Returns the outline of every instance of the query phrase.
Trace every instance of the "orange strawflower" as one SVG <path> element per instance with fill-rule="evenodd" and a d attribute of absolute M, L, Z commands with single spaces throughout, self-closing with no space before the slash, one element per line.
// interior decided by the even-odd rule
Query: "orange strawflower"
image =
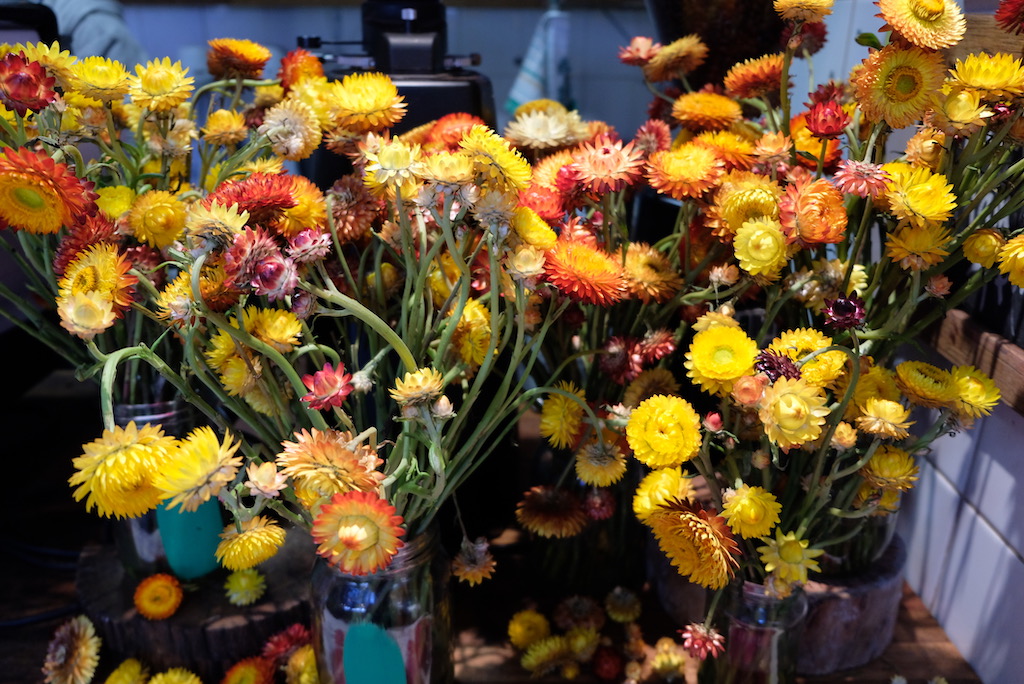
<path fill-rule="evenodd" d="M 783 62 L 783 53 L 776 53 L 746 60 L 733 66 L 724 77 L 724 86 L 726 94 L 735 98 L 756 98 L 776 93 L 780 90 Z"/>
<path fill-rule="evenodd" d="M 674 101 L 672 108 L 672 117 L 681 123 L 684 127 L 694 131 L 713 130 L 725 130 L 742 119 L 742 109 L 737 101 L 729 97 L 715 93 L 699 91 L 682 95 Z"/>
<path fill-rule="evenodd" d="M 171 617 L 176 612 L 180 605 L 183 597 L 183 591 L 179 582 L 174 576 L 164 573 L 157 573 L 146 578 L 137 586 L 133 596 L 134 605 L 140 614 L 148 620 L 161 620 Z"/>
<path fill-rule="evenodd" d="M 809 247 L 821 244 L 842 242 L 847 224 L 847 216 L 844 206 L 842 193 L 826 179 L 822 178 L 808 183 L 794 183 L 789 185 L 780 201 L 780 222 L 790 244 L 796 243 L 803 247 Z"/>
<path fill-rule="evenodd" d="M 576 301 L 603 306 L 609 306 L 625 297 L 626 289 L 621 262 L 598 248 L 582 241 L 562 238 L 546 253 L 545 278 L 561 292 Z"/>
<path fill-rule="evenodd" d="M 242 78 L 257 79 L 261 78 L 265 66 L 271 55 L 270 50 L 259 44 L 249 40 L 241 39 L 221 38 L 209 40 L 207 56 L 207 65 L 209 73 L 216 79 L 233 78 Z"/>

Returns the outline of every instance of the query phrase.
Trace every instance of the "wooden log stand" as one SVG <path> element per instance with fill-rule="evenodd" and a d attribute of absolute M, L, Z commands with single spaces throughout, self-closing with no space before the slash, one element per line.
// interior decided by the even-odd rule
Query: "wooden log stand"
<path fill-rule="evenodd" d="M 189 669 L 206 682 L 220 681 L 231 666 L 245 658 L 258 655 L 269 637 L 297 622 L 309 624 L 308 596 L 310 572 L 314 555 L 312 542 L 306 534 L 291 530 L 286 543 L 279 553 L 257 568 L 266 576 L 267 589 L 262 599 L 252 606 L 238 607 L 228 602 L 224 588 L 227 571 L 222 569 L 185 586 L 185 595 L 179 610 L 168 619 L 153 621 L 143 618 L 134 607 L 133 595 L 138 581 L 126 573 L 113 546 L 97 546 L 86 548 L 80 558 L 75 585 L 84 611 L 94 623 L 103 641 L 103 648 L 121 658 L 137 658 L 154 673 L 180 666 Z"/>

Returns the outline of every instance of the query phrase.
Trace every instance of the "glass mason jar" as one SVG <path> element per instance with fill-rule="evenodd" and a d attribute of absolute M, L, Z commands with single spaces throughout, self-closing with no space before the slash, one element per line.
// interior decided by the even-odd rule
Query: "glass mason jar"
<path fill-rule="evenodd" d="M 797 649 L 808 607 L 806 596 L 800 588 L 796 588 L 788 597 L 780 598 L 767 594 L 763 585 L 746 581 L 732 596 L 727 612 L 728 622 L 724 652 L 717 660 L 717 683 L 722 684 L 785 684 L 795 680 Z"/>
<path fill-rule="evenodd" d="M 215 554 L 223 526 L 220 503 L 212 498 L 191 512 L 168 509 L 162 504 L 155 510 L 141 516 L 115 521 L 113 535 L 118 554 L 127 572 L 138 579 L 154 573 L 170 571 L 180 579 L 191 580 L 204 576 L 219 567 Z M 123 427 L 134 421 L 138 427 L 148 423 L 161 426 L 165 434 L 183 438 L 194 426 L 193 411 L 187 403 L 180 399 L 153 403 L 129 404 L 115 404 L 113 411 L 114 423 Z"/>
<path fill-rule="evenodd" d="M 399 550 L 388 567 L 373 574 L 358 576 L 344 573 L 319 556 L 315 562 L 312 574 L 311 601 L 313 636 L 321 683 L 340 684 L 359 682 L 425 684 L 451 682 L 453 678 L 449 584 L 450 567 L 435 530 L 431 529 L 411 539 Z"/>

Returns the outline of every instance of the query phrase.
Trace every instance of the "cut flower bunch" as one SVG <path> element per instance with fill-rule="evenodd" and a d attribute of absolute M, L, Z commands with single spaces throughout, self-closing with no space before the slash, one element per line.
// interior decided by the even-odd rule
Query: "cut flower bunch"
<path fill-rule="evenodd" d="M 858 571 L 884 550 L 886 522 L 918 477 L 917 459 L 940 435 L 968 428 L 1001 398 L 994 381 L 973 366 L 942 368 L 913 357 L 913 346 L 949 310 L 999 274 L 1024 287 L 1024 235 L 1014 217 L 1024 205 L 1021 171 L 1023 65 L 1010 54 L 972 54 L 947 66 L 942 50 L 959 42 L 966 30 L 962 10 L 953 1 L 878 0 L 885 45 L 873 34 L 860 40 L 874 43 L 846 81 L 826 83 L 798 96 L 788 74 L 794 58 L 807 58 L 823 44 L 831 0 L 774 0 L 787 27 L 778 52 L 736 64 L 719 84 L 687 81 L 709 52 L 700 36 L 690 35 L 664 46 L 639 36 L 620 51 L 621 61 L 638 66 L 655 97 L 647 121 L 627 145 L 610 132 L 599 147 L 620 166 L 600 166 L 618 184 L 594 198 L 593 142 L 571 142 L 568 152 L 543 150 L 537 168 L 562 153 L 546 190 L 533 190 L 534 205 L 572 209 L 548 255 L 587 253 L 587 265 L 576 269 L 575 299 L 589 307 L 572 339 L 548 338 L 567 347 L 542 381 L 557 388 L 542 406 L 541 427 L 551 446 L 576 453 L 576 476 L 597 493 L 625 476 L 622 448 L 647 467 L 633 497 L 633 509 L 679 573 L 716 592 L 705 622 L 684 629 L 684 646 L 698 659 L 723 652 L 721 594 L 744 580 L 764 584 L 768 593 L 784 598 L 816 572 Z M 627 284 L 629 236 L 650 226 L 632 226 L 616 205 L 645 185 L 679 205 L 677 224 L 651 241 L 660 265 L 644 282 L 665 285 L 665 299 L 639 307 Z M 587 527 L 586 509 L 562 486 L 529 491 L 518 511 L 523 526 L 539 534 L 569 538 Z M 575 122 L 524 110 L 505 134 L 543 142 L 546 132 L 571 130 Z M 671 324 L 667 355 L 653 359 L 642 355 L 643 336 Z M 997 17 L 1006 30 L 1024 30 L 1020 3 L 1003 2 Z M 592 394 L 575 383 L 579 369 L 601 369 L 607 387 Z M 565 654 L 530 655 L 533 671 L 545 672 Z"/>
<path fill-rule="evenodd" d="M 364 575 L 385 568 L 406 541 L 425 531 L 441 507 L 514 425 L 519 414 L 547 389 L 528 385 L 544 336 L 565 306 L 554 286 L 539 285 L 512 266 L 529 245 L 513 227 L 532 171 L 528 161 L 477 117 L 455 113 L 397 136 L 390 129 L 405 116 L 406 105 L 388 76 L 368 72 L 328 80 L 317 57 L 301 49 L 284 56 L 278 79 L 260 80 L 270 51 L 248 40 L 220 39 L 210 42 L 207 65 L 216 80 L 193 93 L 190 76 L 166 59 L 135 67 L 136 77 L 114 61 L 77 60 L 56 46 L 14 46 L 5 58 L 8 147 L 0 178 L 9 205 L 5 217 L 44 276 L 38 294 L 56 300 L 61 326 L 83 340 L 92 360 L 81 372 L 99 376 L 105 431 L 75 459 L 74 496 L 104 517 L 137 517 L 161 503 L 188 512 L 217 497 L 233 517 L 216 553 L 223 566 L 236 571 L 254 567 L 278 552 L 290 524 L 310 529 L 320 555 L 345 572 Z M 197 408 L 207 422 L 179 439 L 150 424 L 114 425 L 112 410 L 116 377 L 128 363 L 152 369 L 181 397 Z M 343 156 L 353 168 L 325 192 L 288 165 L 308 158 L 321 147 Z M 484 545 L 469 543 L 467 531 L 460 572 L 476 579 L 489 575 L 494 565 Z M 145 323 L 109 345 L 102 343 L 130 315 Z"/>

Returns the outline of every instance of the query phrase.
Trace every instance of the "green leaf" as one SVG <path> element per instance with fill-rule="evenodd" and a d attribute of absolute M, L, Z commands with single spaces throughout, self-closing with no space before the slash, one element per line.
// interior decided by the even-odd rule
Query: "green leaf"
<path fill-rule="evenodd" d="M 869 33 L 865 32 L 857 35 L 855 42 L 860 45 L 872 48 L 879 49 L 883 47 L 877 35 L 873 33 Z"/>

